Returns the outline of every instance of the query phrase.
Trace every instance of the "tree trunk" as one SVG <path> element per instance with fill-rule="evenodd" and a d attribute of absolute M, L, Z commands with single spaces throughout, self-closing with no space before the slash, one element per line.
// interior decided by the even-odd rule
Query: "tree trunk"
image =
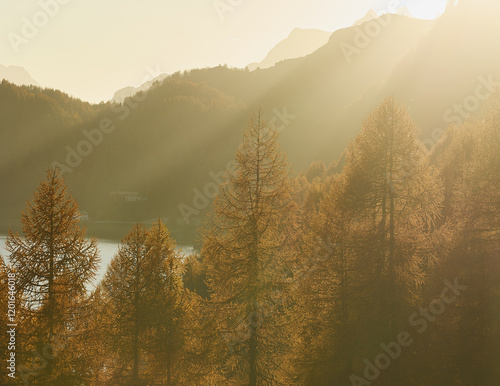
<path fill-rule="evenodd" d="M 257 351 L 255 335 L 255 331 L 252 331 L 249 343 L 249 361 L 250 365 L 249 374 L 249 386 L 256 386 L 257 384 L 257 368 L 256 364 L 257 360 Z"/>

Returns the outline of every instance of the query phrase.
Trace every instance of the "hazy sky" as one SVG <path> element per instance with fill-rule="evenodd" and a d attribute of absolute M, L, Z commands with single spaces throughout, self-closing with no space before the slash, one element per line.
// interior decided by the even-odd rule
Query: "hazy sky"
<path fill-rule="evenodd" d="M 237 67 L 243 67 L 252 62 L 260 61 L 274 45 L 286 37 L 295 27 L 320 29 L 331 31 L 351 25 L 371 8 L 380 13 L 391 8 L 391 2 L 408 7 L 415 16 L 421 18 L 434 18 L 444 10 L 446 0 L 204 0 L 0 0 L 0 64 L 22 66 L 43 86 L 57 88 L 77 97 L 94 102 L 110 99 L 116 90 L 128 85 L 137 86 L 157 73 L 171 73 L 180 70 L 226 64 Z M 29 27 L 30 22 L 35 29 Z"/>

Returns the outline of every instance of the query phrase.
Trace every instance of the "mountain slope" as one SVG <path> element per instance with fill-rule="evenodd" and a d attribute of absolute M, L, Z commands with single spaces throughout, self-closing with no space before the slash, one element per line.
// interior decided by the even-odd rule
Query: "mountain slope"
<path fill-rule="evenodd" d="M 224 169 L 240 140 L 248 114 L 245 105 L 207 86 L 170 78 L 162 85 L 128 99 L 122 105 L 110 104 L 90 105 L 56 91 L 27 87 L 18 87 L 6 82 L 0 83 L 0 135 L 5 141 L 0 141 L 0 179 L 4 188 L 0 194 L 0 219 L 17 218 L 37 183 L 43 176 L 45 169 L 56 164 L 60 167 L 72 193 L 82 209 L 88 212 L 93 219 L 116 221 L 141 221 L 145 218 L 170 217 L 174 222 L 179 203 L 183 202 L 198 182 L 201 190 L 210 178 L 210 172 Z"/>
<path fill-rule="evenodd" d="M 336 31 L 325 45 L 306 57 L 282 61 L 270 68 L 254 71 L 232 69 L 222 66 L 171 75 L 156 86 L 124 101 L 123 106 L 110 104 L 89 107 L 89 114 L 53 130 L 59 134 L 49 141 L 39 134 L 36 144 L 43 152 L 25 152 L 22 148 L 22 138 L 40 130 L 36 123 L 46 110 L 59 120 L 73 115 L 69 98 L 52 109 L 43 108 L 30 121 L 25 117 L 14 125 L 2 126 L 2 138 L 8 133 L 16 138 L 15 146 L 3 145 L 10 158 L 8 173 L 0 176 L 8 188 L 9 199 L 0 200 L 1 213 L 19 213 L 30 190 L 17 190 L 17 176 L 22 175 L 34 183 L 42 176 L 41 170 L 56 161 L 68 166 L 67 155 L 87 139 L 84 133 L 93 133 L 104 119 L 110 119 L 116 129 L 105 135 L 66 177 L 83 209 L 96 219 L 134 221 L 161 216 L 169 218 L 174 234 L 195 233 L 195 220 L 185 229 L 180 205 L 184 204 L 196 210 L 190 220 L 201 219 L 213 194 L 214 184 L 233 157 L 248 119 L 260 108 L 281 130 L 281 145 L 296 171 L 307 168 L 312 160 L 322 160 L 328 163 L 338 158 L 357 133 L 364 118 L 385 96 L 393 94 L 410 106 L 412 116 L 422 128 L 422 138 L 426 139 L 443 119 L 443 111 L 475 92 L 480 74 L 499 74 L 500 54 L 491 49 L 492 36 L 498 36 L 494 18 L 485 24 L 471 22 L 470 17 L 481 20 L 478 10 L 457 7 L 436 21 L 423 21 L 401 16 L 383 16 L 369 23 Z M 361 34 L 374 22 L 381 24 L 380 32 L 362 47 L 357 47 Z M 18 99 L 17 111 L 31 111 L 28 98 Z M 32 90 L 8 85 L 9 95 Z M 345 50 L 346 44 L 358 48 L 348 56 Z M 130 203 L 122 196 L 128 192 L 134 194 Z M 42 94 L 39 100 L 45 100 L 50 95 Z"/>
<path fill-rule="evenodd" d="M 248 65 L 248 69 L 252 71 L 259 68 L 261 69 L 270 68 L 280 61 L 302 57 L 310 54 L 328 42 L 331 32 L 314 29 L 304 29 L 296 28 L 291 32 L 289 36 L 274 47 L 261 62 Z"/>
<path fill-rule="evenodd" d="M 0 178 L 2 188 L 0 192 L 0 220 L 7 218 L 17 218 L 46 169 L 51 165 L 50 160 L 52 155 L 59 146 L 66 146 L 58 142 L 64 137 L 78 133 L 77 126 L 92 119 L 100 110 L 101 106 L 94 106 L 73 98 L 59 91 L 29 86 L 20 87 L 3 80 L 0 84 L 0 147 Z"/>
<path fill-rule="evenodd" d="M 7 158 L 2 164 L 0 179 L 8 186 L 7 198 L 0 200 L 0 216 L 17 216 L 32 192 L 31 188 L 43 175 L 43 170 L 56 162 L 62 167 L 71 190 L 83 209 L 94 219 L 120 221 L 139 221 L 155 217 L 170 218 L 173 233 L 181 239 L 187 234 L 195 234 L 196 221 L 185 224 L 180 204 L 194 208 L 193 220 L 202 218 L 213 193 L 214 182 L 220 182 L 220 175 L 233 157 L 249 118 L 260 108 L 282 130 L 281 143 L 295 170 L 305 169 L 314 158 L 329 162 L 338 157 L 358 130 L 362 115 L 345 124 L 346 108 L 372 88 L 385 82 L 392 70 L 430 27 L 432 23 L 395 16 L 375 40 L 349 63 L 341 48 L 343 42 L 354 42 L 357 29 L 349 28 L 335 32 L 324 46 L 309 56 L 281 62 L 271 68 L 253 72 L 219 67 L 174 74 L 156 86 L 125 100 L 123 105 L 107 104 L 91 106 L 54 91 L 4 84 L 4 94 L 11 104 L 0 116 L 4 122 L 15 121 L 17 114 L 9 115 L 10 110 L 27 112 L 13 125 L 2 125 L 2 137 L 11 139 L 1 143 L 0 150 Z M 22 137 L 34 138 L 28 147 L 23 147 Z M 52 130 L 52 134 L 45 136 L 46 130 Z"/>
<path fill-rule="evenodd" d="M 500 10 L 500 4 L 484 1 L 476 2 L 461 0 L 456 7 L 450 6 L 445 14 L 439 18 L 429 35 L 421 41 L 414 51 L 399 64 L 385 85 L 378 92 L 368 96 L 374 103 L 385 95 L 392 93 L 409 107 L 413 117 L 422 130 L 422 139 L 430 139 L 433 132 L 438 133 L 453 124 L 460 124 L 468 117 L 481 112 L 488 104 L 487 99 L 500 84 L 500 51 L 494 48 L 497 44 L 497 38 L 500 34 L 500 26 L 496 16 Z"/>
<path fill-rule="evenodd" d="M 379 15 L 372 9 L 370 9 L 365 16 L 364 16 L 354 23 L 354 26 L 358 26 L 371 21 L 379 18 Z M 399 8 L 396 12 L 397 15 L 406 16 L 412 18 L 414 17 L 406 6 L 404 6 Z"/>
<path fill-rule="evenodd" d="M 183 78 L 190 81 L 204 82 L 213 87 L 248 104 L 250 111 L 255 111 L 261 106 L 272 115 L 273 108 L 280 110 L 286 107 L 288 112 L 296 116 L 283 132 L 281 142 L 295 168 L 302 169 L 308 166 L 312 154 L 317 158 L 329 162 L 340 154 L 359 129 L 361 123 L 369 110 L 357 111 L 354 115 L 348 114 L 352 105 L 364 100 L 364 96 L 372 90 L 379 90 L 390 77 L 394 69 L 418 44 L 421 38 L 429 32 L 433 25 L 433 21 L 418 20 L 396 15 L 386 16 L 377 19 L 386 26 L 381 28 L 379 35 L 372 39 L 367 46 L 348 57 L 342 49 L 347 44 L 354 46 L 358 35 L 367 25 L 342 29 L 334 32 L 327 43 L 312 54 L 305 57 L 281 62 L 269 69 L 250 72 L 229 70 L 222 67 L 212 69 L 192 71 Z"/>
<path fill-rule="evenodd" d="M 0 81 L 4 79 L 8 81 L 17 85 L 29 85 L 40 86 L 30 75 L 23 67 L 17 66 L 8 66 L 0 65 Z"/>
<path fill-rule="evenodd" d="M 142 91 L 146 91 L 152 87 L 156 83 L 163 81 L 163 80 L 169 76 L 166 74 L 161 74 L 149 81 L 148 81 L 137 87 L 128 86 L 116 91 L 111 101 L 113 103 L 124 103 L 125 99 L 131 97 L 136 94 Z"/>

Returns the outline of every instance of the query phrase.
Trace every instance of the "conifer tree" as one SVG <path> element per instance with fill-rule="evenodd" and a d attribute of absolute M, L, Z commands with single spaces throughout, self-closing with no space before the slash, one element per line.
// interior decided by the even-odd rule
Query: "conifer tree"
<path fill-rule="evenodd" d="M 187 343 L 186 328 L 185 324 L 189 303 L 183 290 L 182 275 L 182 266 L 178 255 L 175 250 L 175 242 L 171 239 L 168 229 L 159 219 L 148 231 L 146 236 L 147 254 L 146 269 L 148 273 L 148 282 L 147 293 L 145 301 L 150 309 L 145 311 L 153 317 L 150 324 L 152 331 L 148 349 L 152 356 L 151 361 L 154 367 L 153 371 L 159 381 L 168 386 L 181 383 L 183 379 L 188 379 L 189 369 L 185 362 L 184 353 Z"/>
<path fill-rule="evenodd" d="M 275 128 L 267 126 L 260 112 L 250 123 L 241 145 L 236 154 L 236 169 L 222 186 L 214 204 L 214 213 L 204 234 L 203 258 L 208 267 L 208 282 L 216 320 L 215 328 L 219 336 L 224 337 L 228 346 L 219 359 L 219 369 L 227 381 L 251 385 L 264 384 L 276 384 L 283 382 L 284 358 L 287 351 L 286 327 L 287 303 L 286 299 L 288 280 L 293 275 L 296 253 L 294 247 L 296 235 L 296 217 L 297 207 L 292 198 L 288 167 L 285 155 L 278 150 L 278 134 Z"/>
<path fill-rule="evenodd" d="M 148 295 L 147 291 L 149 272 L 147 268 L 146 231 L 142 225 L 136 224 L 129 233 L 122 241 L 117 254 L 110 264 L 103 280 L 103 289 L 110 314 L 110 318 L 107 329 L 109 349 L 118 358 L 111 371 L 113 375 L 110 382 L 135 385 L 146 383 L 143 364 L 144 352 L 143 344 L 148 322 L 147 318 L 151 316 L 146 311 L 148 305 L 146 301 Z"/>
<path fill-rule="evenodd" d="M 444 362 L 453 374 L 467 384 L 475 383 L 494 384 L 500 375 L 494 360 L 499 354 L 498 326 L 500 322 L 500 313 L 496 305 L 500 300 L 498 294 L 500 290 L 497 279 L 500 272 L 498 261 L 500 249 L 500 196 L 498 187 L 500 186 L 500 124 L 499 101 L 497 97 L 491 105 L 488 114 L 479 121 L 469 121 L 463 127 L 453 130 L 453 141 L 442 158 L 442 173 L 447 189 L 447 210 L 446 214 L 456 230 L 456 238 L 453 250 L 441 269 L 440 276 L 458 278 L 460 284 L 466 287 L 462 295 L 450 306 L 453 316 L 446 319 L 431 342 L 436 354 L 436 361 L 428 365 L 437 371 Z M 468 350 L 462 350 L 465 344 Z"/>
<path fill-rule="evenodd" d="M 86 240 L 85 229 L 80 227 L 78 206 L 69 194 L 58 169 L 49 169 L 46 180 L 41 182 L 34 196 L 33 203 L 28 203 L 26 211 L 22 214 L 23 236 L 10 231 L 6 244 L 12 266 L 17 273 L 17 284 L 23 307 L 27 314 L 23 324 L 26 351 L 36 350 L 40 353 L 46 350 L 43 368 L 35 372 L 37 380 L 45 382 L 55 382 L 59 377 L 64 376 L 63 372 L 72 370 L 66 366 L 64 355 L 58 355 L 59 346 L 53 342 L 57 337 L 74 335 L 76 331 L 68 329 L 68 322 L 75 319 L 80 300 L 85 298 L 87 287 L 93 279 L 99 264 L 99 255 L 96 239 Z M 84 331 L 77 331 L 82 336 Z"/>
<path fill-rule="evenodd" d="M 380 343 L 393 338 L 407 321 L 408 307 L 416 302 L 428 275 L 438 262 L 440 254 L 445 252 L 444 245 L 449 236 L 446 226 L 438 229 L 436 223 L 441 211 L 443 196 L 442 184 L 431 165 L 416 134 L 416 128 L 405 108 L 392 98 L 388 98 L 366 119 L 361 132 L 349 148 L 346 166 L 343 172 L 346 182 L 345 191 L 347 206 L 351 212 L 352 220 L 351 228 L 356 242 L 355 255 L 365 269 L 363 286 L 368 290 L 362 298 L 364 302 L 362 317 L 370 323 L 365 327 L 367 352 L 361 353 L 359 361 L 378 353 Z M 386 384 L 399 383 L 400 367 L 393 365 L 384 375 Z M 357 334 L 362 339 L 364 335 Z"/>
<path fill-rule="evenodd" d="M 87 332 L 83 339 L 75 340 L 75 344 L 68 345 L 65 355 L 71 356 L 85 384 L 96 385 L 103 385 L 108 384 L 110 377 L 110 373 L 114 363 L 114 356 L 106 344 L 107 334 L 106 325 L 111 319 L 111 314 L 104 293 L 101 282 L 81 307 L 80 312 L 81 316 L 78 321 Z"/>
<path fill-rule="evenodd" d="M 116 256 L 110 264 L 103 283 L 103 289 L 111 321 L 107 329 L 109 345 L 116 358 L 113 371 L 114 375 L 108 382 L 128 382 L 135 385 L 154 382 L 169 385 L 178 384 L 189 378 L 189 372 L 183 360 L 187 337 L 184 324 L 189 303 L 183 290 L 182 279 L 182 267 L 172 239 L 166 226 L 159 219 L 148 231 L 140 224 L 135 225 L 129 234 L 124 238 Z"/>
<path fill-rule="evenodd" d="M 353 335 L 358 321 L 353 310 L 360 290 L 356 284 L 361 281 L 360 268 L 353 252 L 355 241 L 352 234 L 352 212 L 346 208 L 345 184 L 344 177 L 337 175 L 321 186 L 322 198 L 318 206 L 318 211 L 307 219 L 302 244 L 303 252 L 308 261 L 307 268 L 299 285 L 298 291 L 301 320 L 301 330 L 295 340 L 300 343 L 297 347 L 296 364 L 296 371 L 300 384 L 320 385 L 339 384 L 345 383 L 351 374 L 353 357 L 356 351 L 355 339 Z"/>

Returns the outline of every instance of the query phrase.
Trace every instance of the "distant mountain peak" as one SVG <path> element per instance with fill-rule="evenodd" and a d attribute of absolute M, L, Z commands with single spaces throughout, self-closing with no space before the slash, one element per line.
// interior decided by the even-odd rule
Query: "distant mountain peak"
<path fill-rule="evenodd" d="M 377 13 L 377 12 L 372 9 L 370 9 L 363 17 L 354 23 L 354 26 L 358 26 L 365 23 L 376 19 L 382 15 L 391 12 L 382 11 Z M 410 11 L 406 6 L 402 6 L 395 12 L 393 13 L 395 14 L 412 18 L 414 18 L 414 17 Z"/>
<path fill-rule="evenodd" d="M 120 104 L 124 102 L 126 98 L 131 97 L 140 92 L 149 90 L 156 82 L 160 82 L 167 78 L 169 74 L 161 74 L 149 81 L 148 81 L 137 87 L 129 86 L 116 91 L 111 101 L 111 102 Z"/>
<path fill-rule="evenodd" d="M 353 24 L 356 26 L 363 24 L 367 22 L 375 19 L 378 18 L 378 14 L 372 9 L 371 9 L 366 13 L 367 14 Z"/>
<path fill-rule="evenodd" d="M 0 80 L 5 79 L 10 82 L 14 84 L 19 86 L 26 85 L 31 85 L 40 86 L 30 75 L 23 67 L 13 65 L 9 66 L 0 65 Z"/>

